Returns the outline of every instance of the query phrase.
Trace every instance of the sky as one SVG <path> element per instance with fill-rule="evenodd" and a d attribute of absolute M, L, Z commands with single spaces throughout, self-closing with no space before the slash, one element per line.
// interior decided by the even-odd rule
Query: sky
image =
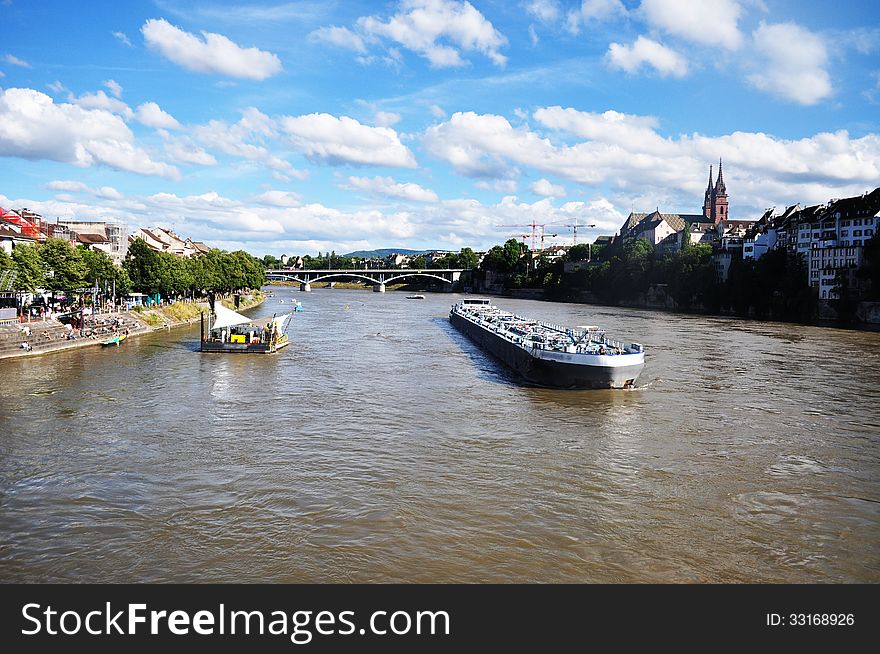
<path fill-rule="evenodd" d="M 722 160 L 732 219 L 756 219 L 769 207 L 816 204 L 880 187 L 880 5 L 876 1 L 718 0 L 403 0 L 388 2 L 313 0 L 135 0 L 119 1 L 0 0 L 0 207 L 34 209 L 46 218 L 121 219 L 133 227 L 163 226 L 222 249 L 279 255 L 394 247 L 418 249 L 485 249 L 543 223 L 550 243 L 572 243 L 576 223 L 579 242 L 617 231 L 631 210 L 700 213 L 710 167 Z"/>

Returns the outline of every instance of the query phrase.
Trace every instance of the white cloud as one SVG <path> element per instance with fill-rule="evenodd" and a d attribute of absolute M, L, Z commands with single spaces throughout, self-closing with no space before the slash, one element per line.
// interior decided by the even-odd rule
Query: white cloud
<path fill-rule="evenodd" d="M 658 131 L 656 118 L 608 112 L 601 114 L 552 107 L 535 110 L 534 118 L 542 125 L 558 132 L 554 142 L 525 127 L 514 127 L 503 116 L 456 113 L 447 121 L 427 129 L 423 141 L 426 152 L 450 163 L 461 174 L 473 177 L 500 176 L 516 165 L 593 187 L 608 186 L 616 190 L 627 209 L 635 196 L 669 199 L 679 205 L 669 209 L 684 210 L 700 208 L 707 164 L 723 156 L 726 182 L 737 211 L 784 202 L 818 202 L 860 193 L 875 186 L 880 176 L 880 136 L 872 134 L 852 139 L 847 132 L 822 133 L 798 140 L 785 140 L 761 133 L 737 132 L 712 138 L 698 134 L 663 137 Z"/>
<path fill-rule="evenodd" d="M 390 127 L 402 120 L 400 114 L 391 112 L 379 111 L 375 113 L 374 122 L 377 126 L 384 127 Z"/>
<path fill-rule="evenodd" d="M 401 143 L 397 133 L 389 127 L 369 127 L 347 116 L 337 117 L 323 112 L 295 117 L 288 116 L 281 119 L 282 129 L 286 134 L 292 147 L 312 159 L 335 165 L 343 163 L 397 167 L 416 167 L 416 161 L 411 151 Z"/>
<path fill-rule="evenodd" d="M 133 117 L 134 113 L 126 103 L 118 99 L 109 97 L 102 89 L 93 94 L 87 93 L 77 97 L 71 94 L 68 98 L 71 102 L 85 109 L 101 109 L 122 116 L 127 120 Z"/>
<path fill-rule="evenodd" d="M 374 38 L 385 38 L 425 57 L 436 68 L 465 66 L 465 61 L 461 56 L 461 51 L 482 53 L 497 65 L 504 65 L 507 59 L 499 50 L 507 44 L 507 40 L 470 2 L 453 0 L 401 0 L 400 11 L 385 22 L 376 16 L 361 17 L 357 22 L 358 28 L 365 34 Z"/>
<path fill-rule="evenodd" d="M 60 93 L 67 89 L 60 81 L 57 80 L 53 82 L 46 85 L 49 89 L 56 93 Z"/>
<path fill-rule="evenodd" d="M 28 68 L 32 68 L 31 64 L 11 54 L 7 54 L 1 59 L 6 63 L 20 67 Z"/>
<path fill-rule="evenodd" d="M 579 8 L 568 12 L 567 25 L 568 30 L 574 33 L 578 33 L 580 29 L 581 25 L 585 24 L 592 20 L 600 21 L 609 19 L 618 15 L 627 15 L 627 10 L 619 0 L 583 0 Z"/>
<path fill-rule="evenodd" d="M 516 193 L 518 189 L 517 181 L 512 179 L 498 179 L 494 180 L 481 180 L 475 183 L 475 187 L 484 190 L 492 191 L 500 193 L 511 194 Z"/>
<path fill-rule="evenodd" d="M 256 200 L 261 203 L 266 205 L 278 207 L 297 207 L 301 205 L 301 198 L 297 193 L 289 191 L 269 190 L 257 196 Z"/>
<path fill-rule="evenodd" d="M 117 98 L 121 98 L 123 90 L 122 86 L 114 80 L 110 79 L 103 82 L 103 85 L 111 91 L 112 95 Z"/>
<path fill-rule="evenodd" d="M 610 43 L 606 58 L 609 66 L 631 73 L 636 73 L 646 64 L 652 67 L 662 76 L 684 77 L 687 73 L 688 66 L 685 58 L 673 50 L 657 42 L 640 35 L 633 45 L 626 45 L 615 43 Z"/>
<path fill-rule="evenodd" d="M 156 102 L 148 102 L 140 105 L 137 109 L 136 115 L 137 120 L 148 127 L 167 129 L 179 129 L 180 125 L 178 121 L 169 114 L 162 110 Z"/>
<path fill-rule="evenodd" d="M 536 31 L 534 25 L 529 25 L 528 29 L 528 33 L 532 46 L 537 46 L 540 40 Z"/>
<path fill-rule="evenodd" d="M 260 50 L 256 47 L 242 48 L 223 35 L 209 32 L 202 32 L 203 39 L 172 25 L 163 19 L 148 19 L 140 29 L 148 46 L 158 51 L 169 60 L 191 71 L 205 73 L 218 74 L 247 79 L 263 80 L 282 71 L 281 61 L 275 54 Z"/>
<path fill-rule="evenodd" d="M 85 183 L 76 181 L 66 180 L 54 180 L 45 185 L 48 189 L 69 192 L 89 192 L 89 188 Z"/>
<path fill-rule="evenodd" d="M 567 194 L 564 186 L 552 184 L 549 180 L 543 178 L 533 183 L 529 187 L 535 194 L 547 197 L 563 197 Z"/>
<path fill-rule="evenodd" d="M 762 24 L 753 33 L 756 72 L 749 75 L 748 79 L 756 88 L 804 105 L 812 105 L 830 96 L 832 92 L 831 80 L 826 68 L 828 61 L 826 45 L 820 36 L 794 23 Z"/>
<path fill-rule="evenodd" d="M 0 89 L 0 156 L 15 156 L 33 160 L 45 159 L 67 163 L 82 167 L 101 164 L 117 169 L 145 175 L 154 175 L 179 179 L 179 170 L 165 163 L 154 161 L 146 152 L 135 145 L 133 134 L 121 118 L 104 109 L 91 109 L 73 104 L 56 104 L 51 97 L 32 89 L 22 88 Z"/>
<path fill-rule="evenodd" d="M 554 21 L 560 16 L 560 5 L 558 0 L 531 0 L 524 5 L 527 12 L 542 22 L 549 23 Z"/>
<path fill-rule="evenodd" d="M 446 118 L 448 113 L 444 110 L 437 104 L 433 104 L 430 108 L 431 114 L 436 118 Z"/>
<path fill-rule="evenodd" d="M 436 193 L 430 189 L 426 189 L 415 183 L 398 183 L 390 177 L 378 177 L 370 178 L 353 176 L 348 178 L 345 188 L 365 191 L 372 194 L 420 202 L 437 202 L 439 199 Z"/>
<path fill-rule="evenodd" d="M 194 138 L 207 148 L 227 154 L 262 163 L 273 170 L 291 176 L 300 177 L 305 174 L 298 171 L 286 160 L 272 153 L 264 144 L 279 137 L 276 121 L 252 106 L 242 111 L 242 117 L 237 123 L 229 124 L 224 121 L 213 120 L 204 125 L 196 126 L 192 131 Z"/>
<path fill-rule="evenodd" d="M 86 193 L 97 197 L 109 199 L 122 199 L 123 195 L 113 187 L 105 186 L 94 189 L 81 182 L 68 180 L 55 180 L 45 185 L 48 189 L 68 192 L 69 193 Z"/>
<path fill-rule="evenodd" d="M 367 50 L 364 40 L 361 36 L 345 27 L 332 26 L 328 26 L 317 29 L 309 35 L 311 39 L 324 42 L 339 47 L 352 50 L 359 53 L 365 54 Z"/>
<path fill-rule="evenodd" d="M 742 11 L 738 0 L 700 0 L 696 3 L 692 0 L 642 0 L 640 10 L 649 24 L 668 33 L 702 45 L 717 46 L 732 50 L 740 47 L 743 39 L 737 24 Z"/>
<path fill-rule="evenodd" d="M 128 47 L 134 47 L 125 33 L 118 31 L 111 33 L 117 40 Z"/>
<path fill-rule="evenodd" d="M 170 136 L 166 131 L 162 137 L 166 139 L 164 150 L 167 157 L 171 160 L 179 163 L 210 166 L 218 165 L 216 158 L 194 143 L 188 138 L 184 137 L 180 138 Z"/>

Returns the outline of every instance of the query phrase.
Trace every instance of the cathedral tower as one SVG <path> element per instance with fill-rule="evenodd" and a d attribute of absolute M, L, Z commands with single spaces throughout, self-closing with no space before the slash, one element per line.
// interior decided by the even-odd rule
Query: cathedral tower
<path fill-rule="evenodd" d="M 714 191 L 712 166 L 710 165 L 708 185 L 705 193 L 703 207 L 703 214 L 707 222 L 714 220 L 713 216 L 714 208 Z"/>
<path fill-rule="evenodd" d="M 729 219 L 728 212 L 728 199 L 726 191 L 726 187 L 723 180 L 722 163 L 719 158 L 719 172 L 713 195 L 713 221 L 716 225 L 723 220 Z"/>

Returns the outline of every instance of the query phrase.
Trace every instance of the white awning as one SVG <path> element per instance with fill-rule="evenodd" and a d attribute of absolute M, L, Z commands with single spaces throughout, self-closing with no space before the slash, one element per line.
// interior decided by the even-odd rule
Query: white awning
<path fill-rule="evenodd" d="M 273 333 L 277 331 L 278 334 L 284 334 L 284 323 L 292 314 L 288 313 L 274 318 L 272 328 Z"/>
<path fill-rule="evenodd" d="M 210 329 L 218 329 L 232 326 L 251 322 L 251 319 L 223 306 L 221 302 L 217 299 L 214 310 L 216 318 Z"/>

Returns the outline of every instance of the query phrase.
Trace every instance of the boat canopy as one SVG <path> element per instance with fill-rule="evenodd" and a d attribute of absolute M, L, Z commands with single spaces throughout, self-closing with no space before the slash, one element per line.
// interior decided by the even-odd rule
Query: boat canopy
<path fill-rule="evenodd" d="M 274 333 L 283 334 L 285 331 L 285 323 L 289 318 L 292 314 L 288 313 L 280 316 L 278 316 L 273 319 L 272 332 Z"/>
<path fill-rule="evenodd" d="M 214 311 L 216 318 L 214 322 L 211 326 L 211 329 L 219 329 L 232 326 L 251 322 L 251 319 L 223 306 L 219 301 L 215 303 Z"/>

